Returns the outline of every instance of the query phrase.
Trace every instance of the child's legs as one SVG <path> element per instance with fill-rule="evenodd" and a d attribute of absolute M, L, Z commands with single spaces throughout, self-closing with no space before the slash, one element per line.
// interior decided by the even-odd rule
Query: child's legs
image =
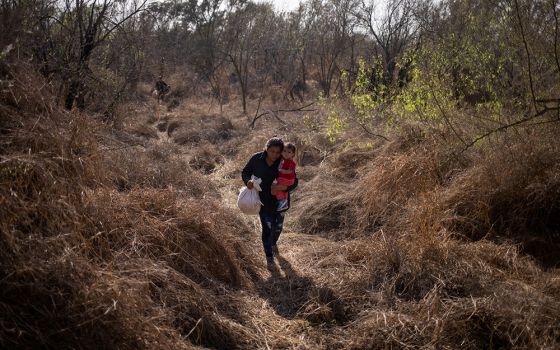
<path fill-rule="evenodd" d="M 295 180 L 293 179 L 288 179 L 280 177 L 279 176 L 276 180 L 277 184 L 286 186 L 290 186 L 293 185 Z M 287 191 L 277 191 L 275 195 L 277 199 L 284 199 L 288 197 L 288 195 Z"/>

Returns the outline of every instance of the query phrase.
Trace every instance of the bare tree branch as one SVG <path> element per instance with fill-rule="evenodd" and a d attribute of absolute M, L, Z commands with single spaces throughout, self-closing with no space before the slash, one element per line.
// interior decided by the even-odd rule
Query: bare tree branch
<path fill-rule="evenodd" d="M 308 104 L 294 109 L 290 109 L 288 110 L 286 109 L 268 110 L 260 114 L 255 114 L 255 116 L 250 124 L 250 128 L 253 129 L 257 120 L 262 117 L 266 115 L 271 114 L 278 120 L 282 122 L 282 123 L 286 125 L 287 123 L 280 118 L 277 114 L 279 112 L 298 112 L 315 111 L 315 109 L 307 109 L 305 108 L 309 107 L 315 103 L 316 102 L 312 102 Z M 260 103 L 259 106 L 260 108 Z"/>
<path fill-rule="evenodd" d="M 372 136 L 378 137 L 383 139 L 387 141 L 391 141 L 388 138 L 383 135 L 374 133 L 367 128 L 364 124 L 360 123 L 357 124 L 368 134 Z"/>
<path fill-rule="evenodd" d="M 552 108 L 546 107 L 533 115 L 528 116 L 517 121 L 509 124 L 504 125 L 495 129 L 489 131 L 480 136 L 477 137 L 463 148 L 461 152 L 462 153 L 474 145 L 481 140 L 489 136 L 498 132 L 505 131 L 510 128 L 526 123 L 534 119 L 544 115 L 548 112 L 553 111 L 560 111 L 560 105 Z M 555 122 L 560 121 L 560 117 L 551 121 L 549 122 Z M 539 123 L 534 123 L 535 126 Z"/>
<path fill-rule="evenodd" d="M 521 16 L 519 7 L 518 0 L 514 0 L 515 7 L 516 9 L 516 13 L 519 24 L 522 39 L 526 53 L 527 57 L 527 63 L 529 82 L 532 99 L 533 105 L 536 113 L 539 113 L 538 108 L 536 102 L 536 96 L 535 94 L 532 73 L 532 68 L 531 55 L 529 49 Z"/>

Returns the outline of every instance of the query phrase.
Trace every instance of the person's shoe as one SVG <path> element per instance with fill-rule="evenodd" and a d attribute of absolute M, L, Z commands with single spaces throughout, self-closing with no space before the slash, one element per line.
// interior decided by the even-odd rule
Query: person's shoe
<path fill-rule="evenodd" d="M 279 250 L 277 245 L 273 245 L 272 248 L 273 252 L 275 255 L 279 255 Z"/>
<path fill-rule="evenodd" d="M 273 256 L 267 256 L 266 259 L 267 263 L 267 267 L 270 268 L 274 266 L 275 264 Z"/>
<path fill-rule="evenodd" d="M 278 200 L 277 205 L 277 211 L 283 211 L 287 209 L 288 209 L 288 200 L 289 199 L 286 198 Z"/>

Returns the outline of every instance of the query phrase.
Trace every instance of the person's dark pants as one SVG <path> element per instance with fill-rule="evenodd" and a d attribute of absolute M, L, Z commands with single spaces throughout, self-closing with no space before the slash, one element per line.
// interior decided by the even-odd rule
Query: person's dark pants
<path fill-rule="evenodd" d="M 283 228 L 284 216 L 285 212 L 269 212 L 262 209 L 259 214 L 261 222 L 262 228 L 262 240 L 265 254 L 268 258 L 273 256 L 272 246 L 276 245 Z"/>

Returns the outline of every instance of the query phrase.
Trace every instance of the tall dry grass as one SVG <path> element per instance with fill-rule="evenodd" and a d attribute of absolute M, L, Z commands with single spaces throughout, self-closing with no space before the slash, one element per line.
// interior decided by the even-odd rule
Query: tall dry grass
<path fill-rule="evenodd" d="M 526 134 L 510 134 L 491 138 L 455 158 L 443 142 L 418 133 L 395 133 L 392 142 L 346 147 L 344 142 L 331 144 L 320 134 L 309 134 L 296 116 L 282 126 L 276 121 L 259 124 L 253 133 L 243 128 L 247 120 L 178 109 L 159 121 L 139 118 L 117 131 L 77 112 L 65 112 L 52 103 L 51 88 L 26 67 L 1 67 L 10 86 L 1 88 L 0 157 L 0 346 L 4 348 L 219 348 L 333 348 L 337 349 L 420 348 L 557 348 L 560 341 L 560 284 L 555 236 L 558 232 L 558 144 L 556 127 L 541 128 Z M 276 133 L 301 144 L 299 161 L 300 189 L 293 194 L 294 205 L 289 214 L 301 232 L 323 236 L 307 240 L 295 234 L 292 242 L 281 240 L 281 249 L 301 250 L 290 260 L 279 260 L 285 275 L 263 279 L 261 248 L 247 220 L 225 206 L 235 194 L 240 169 L 251 154 L 262 149 L 267 138 Z M 145 129 L 148 139 L 136 131 Z"/>
<path fill-rule="evenodd" d="M 0 107 L 2 111 L 0 211 L 1 321 L 0 345 L 7 348 L 47 347 L 106 348 L 191 348 L 194 344 L 220 348 L 240 347 L 253 339 L 240 318 L 235 320 L 236 310 L 218 296 L 224 288 L 238 288 L 252 284 L 255 264 L 242 241 L 249 231 L 244 222 L 206 194 L 215 190 L 184 162 L 176 164 L 159 151 L 125 153 L 139 146 L 124 147 L 118 155 L 99 146 L 99 139 L 103 139 L 104 127 L 77 113 L 64 111 L 52 104 L 48 85 L 27 70 L 14 67 L 7 78 L 14 83 L 2 92 Z"/>
<path fill-rule="evenodd" d="M 333 161 L 324 164 L 310 182 L 302 185 L 296 223 L 305 232 L 337 240 L 338 245 L 313 254 L 322 257 L 322 265 L 331 269 L 330 274 L 336 274 L 337 294 L 344 303 L 349 320 L 341 330 L 335 330 L 334 339 L 353 339 L 340 347 L 349 349 L 408 348 L 478 349 L 483 348 L 557 348 L 560 340 L 560 311 L 558 267 L 558 250 L 554 238 L 558 236 L 557 215 L 558 142 L 556 126 L 496 136 L 459 155 L 449 152 L 448 146 L 427 137 L 411 143 L 406 135 L 393 135 L 391 139 L 402 138 L 379 148 L 371 148 L 361 159 L 367 159 L 363 165 L 357 165 L 357 175 L 340 172 Z"/>

